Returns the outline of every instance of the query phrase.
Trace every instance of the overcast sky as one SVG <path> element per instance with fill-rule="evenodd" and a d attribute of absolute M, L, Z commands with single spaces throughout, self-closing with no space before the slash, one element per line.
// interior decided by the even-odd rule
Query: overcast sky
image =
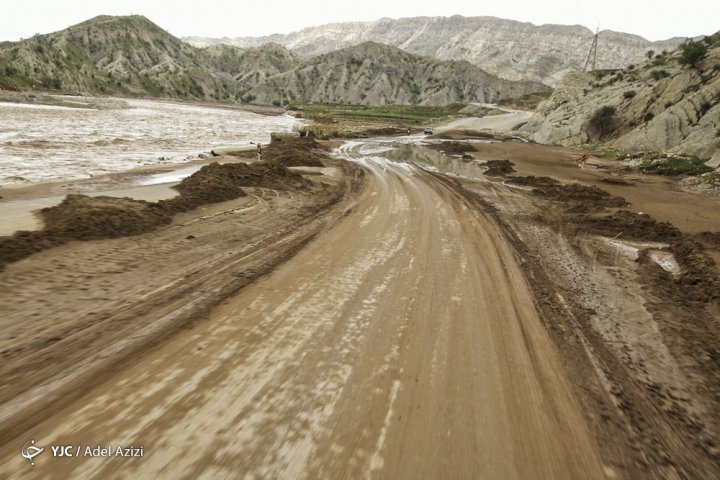
<path fill-rule="evenodd" d="M 720 3 L 716 0 L 682 1 L 589 0 L 564 1 L 552 0 L 501 0 L 494 3 L 480 0 L 362 0 L 358 1 L 318 0 L 261 0 L 253 2 L 245 0 L 76 0 L 71 2 L 54 0 L 3 0 L 0 9 L 0 40 L 16 40 L 29 37 L 36 33 L 47 33 L 59 30 L 101 14 L 117 15 L 142 14 L 176 36 L 201 36 L 220 37 L 255 36 L 290 32 L 330 22 L 375 20 L 383 17 L 448 16 L 457 14 L 467 16 L 492 16 L 540 24 L 581 24 L 593 30 L 597 27 L 641 35 L 650 40 L 660 40 L 676 36 L 687 37 L 713 33 L 720 29 Z"/>

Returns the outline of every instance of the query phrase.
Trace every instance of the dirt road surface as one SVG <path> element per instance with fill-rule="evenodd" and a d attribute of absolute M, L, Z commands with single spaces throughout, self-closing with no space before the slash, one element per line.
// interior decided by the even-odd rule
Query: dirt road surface
<path fill-rule="evenodd" d="M 509 243 L 491 218 L 473 208 L 459 191 L 418 166 L 386 160 L 381 143 L 348 142 L 338 155 L 368 169 L 367 181 L 348 214 L 275 271 L 241 290 L 189 329 L 180 332 L 123 369 L 111 372 L 62 410 L 44 412 L 42 422 L 0 448 L 0 478 L 386 478 L 589 479 L 614 477 L 613 470 L 601 463 L 599 449 L 580 410 L 556 348 L 544 328 L 526 280 Z M 143 458 L 51 458 L 48 445 L 143 446 Z M 20 454 L 20 447 L 31 438 L 46 449 L 31 466 Z"/>
<path fill-rule="evenodd" d="M 446 131 L 467 129 L 470 130 L 485 130 L 510 132 L 513 127 L 528 120 L 532 116 L 533 112 L 529 112 L 509 109 L 501 107 L 493 106 L 492 108 L 498 109 L 504 111 L 504 114 L 487 116 L 481 118 L 473 117 L 469 117 L 456 120 L 435 128 L 435 133 L 438 134 Z M 488 104 L 479 104 L 485 106 Z"/>

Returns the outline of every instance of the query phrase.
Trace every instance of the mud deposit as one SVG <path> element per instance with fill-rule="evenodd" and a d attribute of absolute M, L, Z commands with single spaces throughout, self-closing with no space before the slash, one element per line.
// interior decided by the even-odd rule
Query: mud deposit
<path fill-rule="evenodd" d="M 205 166 L 175 187 L 179 194 L 176 198 L 155 202 L 149 202 L 127 198 L 95 197 L 75 194 L 69 195 L 59 205 L 39 211 L 45 227 L 39 231 L 20 231 L 9 237 L 0 237 L 0 268 L 37 252 L 75 240 L 93 240 L 143 234 L 170 223 L 175 214 L 188 211 L 204 205 L 231 200 L 247 195 L 243 187 L 256 187 L 281 190 L 310 188 L 311 182 L 277 162 L 259 162 L 251 164 L 237 163 L 220 164 L 214 163 Z M 270 158 L 274 156 L 280 160 L 295 159 L 295 163 L 304 165 L 307 158 L 322 163 L 316 149 L 309 148 L 296 154 L 291 153 L 291 147 L 268 148 Z"/>
<path fill-rule="evenodd" d="M 297 166 L 318 167 L 324 167 L 323 159 L 327 157 L 327 152 L 318 142 L 311 138 L 302 137 L 298 138 L 284 138 L 271 146 L 263 155 L 263 159 L 268 161 L 275 162 L 287 167 Z"/>

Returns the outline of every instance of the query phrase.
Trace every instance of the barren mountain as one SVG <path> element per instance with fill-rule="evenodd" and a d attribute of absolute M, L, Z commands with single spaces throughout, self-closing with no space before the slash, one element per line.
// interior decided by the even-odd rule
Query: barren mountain
<path fill-rule="evenodd" d="M 337 23 L 313 27 L 285 35 L 277 34 L 265 37 L 248 37 L 213 39 L 189 36 L 186 40 L 198 47 L 221 43 L 244 47 L 254 47 L 274 41 L 303 56 L 308 57 L 337 50 L 368 41 L 373 41 L 397 47 L 412 53 L 432 56 L 442 60 L 466 60 L 501 78 L 516 80 L 534 80 L 555 86 L 566 73 L 583 67 L 593 40 L 593 32 L 583 26 L 551 25 L 537 25 L 492 17 L 417 17 L 396 19 L 384 18 L 376 21 Z M 658 42 L 651 42 L 639 36 L 606 30 L 599 33 L 597 68 L 623 68 L 630 64 L 640 62 L 648 50 L 660 51 L 677 47 L 682 39 L 675 38 Z"/>
<path fill-rule="evenodd" d="M 77 92 L 211 100 L 233 102 L 285 104 L 289 101 L 308 101 L 342 103 L 413 103 L 439 105 L 460 101 L 492 101 L 548 89 L 543 84 L 500 80 L 468 62 L 444 62 L 411 54 L 392 47 L 369 43 L 304 60 L 277 43 L 246 49 L 223 45 L 198 48 L 182 42 L 142 16 L 122 17 L 101 16 L 61 31 L 18 42 L 0 44 L 0 88 L 53 90 L 73 93 Z"/>
<path fill-rule="evenodd" d="M 548 90 L 546 86 L 537 82 L 515 82 L 500 79 L 465 61 L 439 61 L 433 58 L 413 55 L 400 49 L 372 42 L 367 42 L 356 46 L 312 58 L 290 71 L 271 76 L 248 92 L 249 97 L 260 103 L 283 102 L 303 99 L 318 102 L 368 104 L 411 103 L 440 106 L 458 102 L 495 102 L 502 98 L 518 97 L 529 93 Z"/>
<path fill-rule="evenodd" d="M 630 152 L 645 151 L 679 153 L 698 156 L 716 166 L 720 163 L 720 33 L 695 44 L 707 50 L 705 55 L 698 55 L 694 66 L 688 63 L 682 48 L 625 70 L 601 71 L 568 75 L 561 86 L 557 88 L 549 99 L 539 105 L 536 113 L 523 129 L 533 132 L 533 139 L 541 143 L 561 144 L 566 146 L 590 143 L 606 145 Z"/>

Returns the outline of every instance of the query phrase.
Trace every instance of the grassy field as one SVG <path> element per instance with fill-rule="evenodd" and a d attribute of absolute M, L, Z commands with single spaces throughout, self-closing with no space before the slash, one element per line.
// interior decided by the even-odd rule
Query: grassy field
<path fill-rule="evenodd" d="M 458 111 L 465 105 L 455 104 L 445 107 L 422 106 L 416 105 L 384 105 L 380 106 L 346 105 L 311 103 L 305 104 L 299 103 L 288 105 L 289 109 L 303 112 L 306 117 L 351 117 L 397 121 L 398 124 L 414 122 L 415 124 L 426 123 L 432 123 L 445 120 L 459 116 Z"/>

